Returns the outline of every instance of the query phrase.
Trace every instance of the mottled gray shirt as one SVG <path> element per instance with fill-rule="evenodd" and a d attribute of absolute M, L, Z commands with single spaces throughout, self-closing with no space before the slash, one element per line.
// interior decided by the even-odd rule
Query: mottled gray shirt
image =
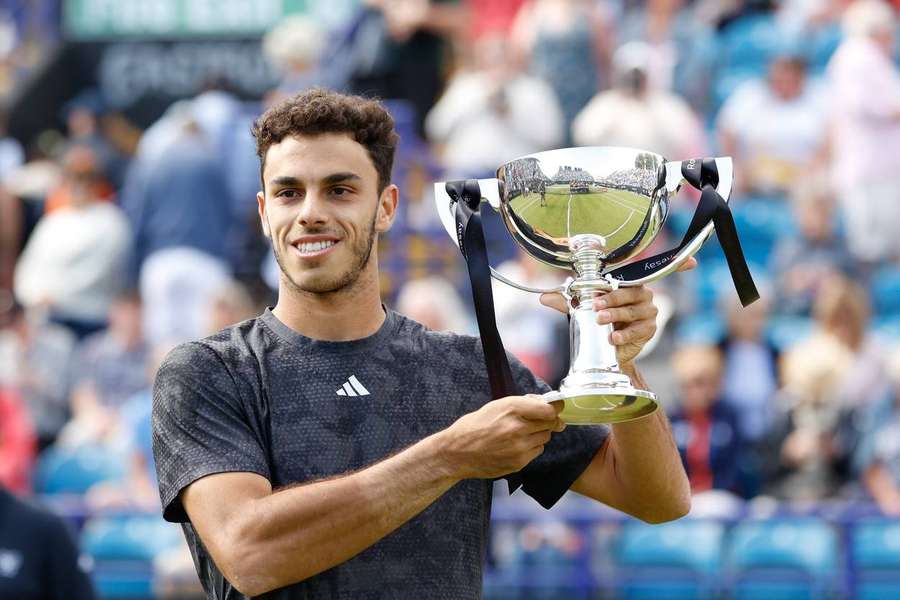
<path fill-rule="evenodd" d="M 240 323 L 204 340 L 179 346 L 166 359 L 156 377 L 153 407 L 153 446 L 165 519 L 181 523 L 208 598 L 220 600 L 243 598 L 225 579 L 208 554 L 185 513 L 178 494 L 200 477 L 219 472 L 254 472 L 266 477 L 274 488 L 321 479 L 365 468 L 451 425 L 459 416 L 477 410 L 491 398 L 479 339 L 433 331 L 390 310 L 381 329 L 369 338 L 346 342 L 317 341 L 297 334 L 267 310 L 261 317 Z M 261 596 L 267 599 L 401 599 L 460 600 L 480 598 L 491 506 L 492 481 L 473 479 L 458 483 L 424 511 L 374 545 L 345 562 L 308 579 Z M 547 508 L 554 504 L 584 470 L 608 434 L 605 427 L 571 427 L 553 436 L 542 455 L 523 470 L 525 491 Z M 522 393 L 542 393 L 549 388 L 513 359 L 514 377 Z"/>

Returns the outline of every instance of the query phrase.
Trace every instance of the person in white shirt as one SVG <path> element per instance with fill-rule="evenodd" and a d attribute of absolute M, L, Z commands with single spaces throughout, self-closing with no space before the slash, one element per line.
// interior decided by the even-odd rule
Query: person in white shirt
<path fill-rule="evenodd" d="M 36 226 L 16 265 L 14 280 L 14 293 L 23 306 L 45 308 L 52 319 L 70 328 L 77 336 L 82 337 L 104 327 L 112 300 L 125 283 L 131 240 L 131 232 L 127 220 L 118 207 L 110 202 L 98 200 L 92 191 L 98 176 L 96 158 L 89 148 L 76 146 L 69 150 L 64 160 L 64 177 L 71 187 L 70 204 L 42 217 Z"/>
<path fill-rule="evenodd" d="M 736 89 L 724 104 L 717 120 L 717 125 L 722 153 L 734 157 L 736 181 L 740 191 L 768 195 L 785 195 L 801 175 L 814 170 L 824 159 L 827 139 L 826 132 L 827 115 L 821 89 L 807 80 L 805 61 L 796 51 L 786 48 L 778 51 L 770 65 L 767 78 L 749 80 Z"/>
<path fill-rule="evenodd" d="M 703 132 L 699 119 L 684 100 L 673 93 L 650 86 L 648 79 L 649 67 L 653 54 L 646 42 L 634 41 L 625 44 L 617 50 L 613 58 L 613 88 L 597 94 L 578 115 L 572 125 L 572 137 L 577 146 L 625 146 L 655 152 L 673 160 L 703 155 Z"/>
<path fill-rule="evenodd" d="M 833 56 L 827 68 L 831 105 L 832 145 L 832 177 L 841 201 L 849 249 L 859 261 L 874 263 L 900 256 L 900 237 L 895 232 L 900 219 L 900 183 L 896 180 L 900 168 L 900 73 L 892 60 L 896 25 L 893 10 L 886 4 L 877 0 L 859 0 L 847 9 L 843 22 L 846 37 Z"/>
<path fill-rule="evenodd" d="M 433 142 L 443 145 L 443 164 L 453 176 L 476 176 L 492 172 L 505 162 L 532 153 L 557 147 L 564 142 L 563 115 L 553 91 L 543 80 L 522 73 L 513 63 L 505 41 L 499 37 L 489 37 L 476 42 L 473 48 L 473 68 L 459 73 L 452 78 L 445 93 L 427 115 L 425 125 L 427 136 Z"/>

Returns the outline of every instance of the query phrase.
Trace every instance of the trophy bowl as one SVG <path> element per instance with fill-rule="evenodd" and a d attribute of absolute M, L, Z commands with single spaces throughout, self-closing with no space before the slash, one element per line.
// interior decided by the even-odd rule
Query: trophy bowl
<path fill-rule="evenodd" d="M 565 400 L 561 418 L 569 424 L 615 423 L 636 419 L 653 413 L 658 407 L 654 393 L 634 387 L 630 378 L 619 369 L 614 346 L 608 341 L 614 326 L 598 324 L 592 306 L 594 295 L 621 287 L 642 285 L 672 272 L 697 251 L 715 228 L 711 217 L 692 229 L 679 247 L 663 255 L 635 261 L 659 233 L 667 217 L 670 201 L 686 181 L 703 190 L 707 187 L 725 203 L 731 193 L 732 167 L 730 158 L 683 161 L 668 161 L 658 154 L 636 149 L 612 147 L 581 147 L 547 151 L 512 160 L 499 168 L 496 179 L 477 180 L 478 205 L 486 204 L 498 211 L 515 242 L 531 257 L 570 273 L 565 283 L 557 288 L 543 289 L 524 286 L 510 280 L 491 269 L 491 275 L 509 285 L 534 293 L 559 292 L 568 300 L 570 323 L 570 370 L 558 389 L 545 395 L 547 401 Z M 457 204 L 463 200 L 450 183 L 435 183 L 435 197 L 441 219 L 451 237 L 462 249 Z"/>

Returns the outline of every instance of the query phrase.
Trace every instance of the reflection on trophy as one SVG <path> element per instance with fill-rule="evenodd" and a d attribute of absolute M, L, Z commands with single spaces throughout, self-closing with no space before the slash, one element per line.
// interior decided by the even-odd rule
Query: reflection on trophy
<path fill-rule="evenodd" d="M 435 195 L 439 213 L 446 230 L 466 254 L 463 234 L 466 216 L 486 204 L 498 212 L 516 243 L 535 259 L 572 273 L 558 288 L 540 289 L 520 285 L 490 269 L 491 276 L 522 290 L 538 293 L 561 292 L 569 303 L 571 367 L 559 390 L 546 394 L 547 401 L 565 400 L 562 419 L 571 424 L 610 423 L 628 421 L 653 413 L 658 407 L 654 393 L 634 387 L 629 377 L 619 370 L 614 346 L 607 341 L 613 329 L 611 324 L 598 325 L 591 301 L 597 293 L 651 282 L 672 272 L 696 252 L 716 228 L 741 298 L 745 305 L 758 298 L 741 252 L 727 204 L 732 184 L 732 161 L 728 158 L 668 162 L 657 154 L 627 148 L 583 147 L 542 152 L 511 161 L 497 170 L 497 178 L 435 184 Z M 682 244 L 669 251 L 641 260 L 634 260 L 655 239 L 667 217 L 670 200 L 686 182 L 703 191 L 700 203 Z M 486 333 L 479 317 L 483 343 Z"/>

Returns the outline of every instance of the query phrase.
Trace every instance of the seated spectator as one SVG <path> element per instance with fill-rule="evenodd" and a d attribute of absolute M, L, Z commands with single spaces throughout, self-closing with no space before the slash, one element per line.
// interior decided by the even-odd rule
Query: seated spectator
<path fill-rule="evenodd" d="M 786 352 L 782 362 L 783 387 L 776 401 L 776 415 L 766 445 L 770 455 L 763 461 L 769 470 L 767 474 L 769 492 L 782 498 L 818 500 L 841 492 L 850 477 L 851 459 L 859 445 L 866 413 L 872 409 L 871 402 L 887 393 L 882 349 L 872 341 L 867 331 L 869 309 L 866 294 L 858 285 L 843 279 L 832 279 L 823 286 L 815 305 L 817 328 L 813 335 Z"/>
<path fill-rule="evenodd" d="M 22 496 L 27 495 L 31 490 L 31 472 L 36 452 L 36 439 L 28 410 L 20 396 L 13 389 L 0 386 L 0 488 L 5 488 L 15 494 Z"/>
<path fill-rule="evenodd" d="M 425 123 L 426 134 L 432 142 L 442 145 L 441 157 L 444 165 L 453 177 L 478 176 L 495 171 L 503 163 L 521 156 L 559 146 L 564 140 L 564 125 L 559 106 L 552 89 L 541 80 L 521 72 L 512 62 L 506 43 L 499 36 L 479 40 L 473 47 L 473 64 L 470 69 L 462 70 L 450 80 L 446 91 L 428 114 Z"/>
<path fill-rule="evenodd" d="M 260 312 L 249 292 L 245 286 L 236 280 L 232 280 L 227 284 L 214 296 L 212 306 L 209 312 L 209 320 L 210 324 L 208 329 L 210 335 L 232 325 L 257 316 Z"/>
<path fill-rule="evenodd" d="M 737 414 L 729 403 L 722 401 L 722 356 L 716 347 L 694 346 L 677 349 L 672 358 L 672 364 L 679 388 L 679 399 L 670 416 L 673 435 L 691 484 L 692 493 L 698 493 L 714 489 L 728 491 L 739 495 L 743 494 L 743 474 L 748 446 L 741 434 Z"/>
<path fill-rule="evenodd" d="M 459 294 L 449 281 L 442 277 L 432 276 L 408 281 L 399 291 L 396 302 L 396 310 L 408 317 L 435 331 L 447 331 L 465 335 L 473 333 L 471 320 Z"/>
<path fill-rule="evenodd" d="M 842 238 L 835 230 L 835 218 L 833 206 L 825 191 L 828 184 L 817 178 L 809 177 L 799 181 L 792 194 L 792 206 L 799 229 L 798 236 L 780 237 L 771 256 L 769 268 L 776 283 L 776 305 L 780 314 L 806 316 L 811 314 L 814 301 L 823 285 L 833 278 L 852 275 L 855 268 L 855 263 Z"/>
<path fill-rule="evenodd" d="M 734 409 L 738 416 L 738 423 L 743 439 L 756 445 L 766 434 L 771 424 L 773 399 L 778 388 L 777 376 L 779 352 L 766 337 L 766 328 L 769 309 L 768 294 L 762 291 L 761 299 L 746 307 L 742 306 L 736 295 L 729 293 L 725 308 L 727 332 L 719 344 L 724 364 L 723 393 L 726 402 Z"/>
<path fill-rule="evenodd" d="M 39 598 L 43 600 L 92 600 L 96 597 L 91 580 L 79 559 L 79 551 L 73 535 L 66 524 L 59 517 L 36 505 L 17 498 L 0 485 L 0 521 L 4 522 L 0 530 L 0 546 L 2 558 L 0 565 L 0 597 L 7 599 Z"/>
<path fill-rule="evenodd" d="M 808 173 L 824 162 L 826 143 L 826 113 L 824 99 L 820 89 L 807 81 L 805 62 L 798 50 L 785 47 L 778 50 L 770 65 L 767 79 L 749 80 L 736 89 L 723 105 L 717 120 L 717 125 L 722 153 L 734 159 L 736 193 L 784 195 L 803 174 Z"/>
<path fill-rule="evenodd" d="M 896 31 L 896 13 L 889 4 L 878 0 L 859 0 L 847 7 L 842 23 L 846 37 L 832 56 L 827 68 L 828 90 L 831 107 L 831 127 L 832 179 L 836 186 L 841 204 L 849 249 L 858 260 L 871 264 L 900 256 L 900 237 L 895 226 L 900 220 L 900 202 L 885 200 L 900 198 L 900 183 L 895 175 L 900 169 L 900 71 L 893 60 Z"/>
<path fill-rule="evenodd" d="M 606 86 L 609 72 L 614 26 L 611 11 L 601 3 L 578 0 L 529 0 L 524 3 L 516 16 L 510 38 L 518 62 L 524 66 L 530 74 L 549 84 L 558 100 L 563 116 L 565 144 L 570 145 L 569 134 L 573 120 L 598 90 Z"/>
<path fill-rule="evenodd" d="M 866 489 L 884 514 L 895 517 L 900 516 L 900 351 L 895 351 L 891 358 L 889 372 L 892 385 L 890 392 L 885 398 L 886 409 L 877 422 L 873 422 L 872 430 L 866 432 L 865 448 L 861 450 L 862 481 Z"/>
<path fill-rule="evenodd" d="M 673 160 L 703 155 L 703 133 L 699 119 L 684 100 L 673 93 L 650 86 L 648 80 L 651 51 L 645 42 L 629 42 L 618 49 L 613 58 L 613 87 L 596 95 L 576 117 L 572 126 L 572 136 L 576 145 L 626 146 L 655 152 Z"/>
<path fill-rule="evenodd" d="M 46 323 L 33 314 L 29 314 L 16 302 L 7 310 L 6 325 L 0 329 L 0 385 L 13 389 L 22 397 L 36 431 L 40 450 L 53 443 L 69 416 L 69 396 L 71 385 L 71 368 L 75 344 L 74 338 L 69 331 L 57 325 Z"/>
<path fill-rule="evenodd" d="M 104 328 L 111 303 L 125 280 L 131 242 L 131 234 L 127 220 L 114 204 L 102 201 L 95 195 L 95 185 L 99 176 L 95 157 L 87 147 L 72 147 L 64 157 L 64 181 L 70 191 L 68 206 L 44 216 L 37 224 L 17 263 L 15 274 L 15 292 L 20 302 L 27 307 L 46 310 L 52 320 L 67 327 L 79 338 Z"/>

